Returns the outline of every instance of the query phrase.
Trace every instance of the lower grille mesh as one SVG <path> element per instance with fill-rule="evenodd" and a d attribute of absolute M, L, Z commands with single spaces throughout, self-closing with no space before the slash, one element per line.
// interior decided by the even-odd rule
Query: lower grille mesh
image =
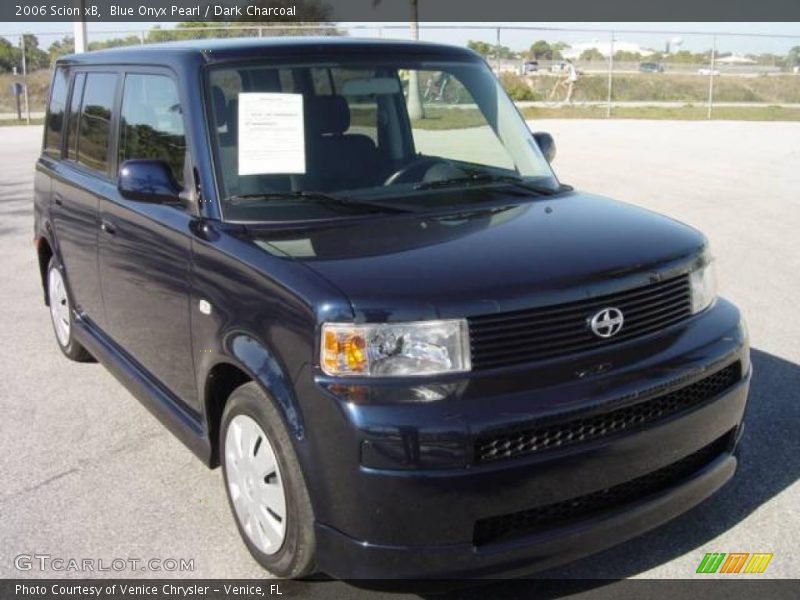
<path fill-rule="evenodd" d="M 480 520 L 475 523 L 473 543 L 478 546 L 494 543 L 527 535 L 590 517 L 610 509 L 622 506 L 669 488 L 688 478 L 726 451 L 735 432 L 731 431 L 698 451 L 674 463 L 640 477 L 618 485 L 564 501 L 523 511 Z"/>
<path fill-rule="evenodd" d="M 474 462 L 480 464 L 523 456 L 594 440 L 654 422 L 683 410 L 702 404 L 735 384 L 741 377 L 740 363 L 736 362 L 692 384 L 658 397 L 611 411 L 552 424 L 527 426 L 523 429 L 504 430 L 479 437 L 475 443 Z"/>

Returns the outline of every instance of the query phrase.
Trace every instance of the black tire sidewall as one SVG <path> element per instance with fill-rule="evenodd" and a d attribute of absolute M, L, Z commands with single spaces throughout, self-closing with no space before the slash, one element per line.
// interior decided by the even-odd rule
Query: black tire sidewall
<path fill-rule="evenodd" d="M 241 386 L 232 393 L 224 410 L 220 430 L 219 449 L 226 496 L 239 533 L 252 556 L 265 568 L 275 575 L 290 578 L 302 577 L 312 573 L 315 554 L 314 519 L 304 478 L 295 454 L 289 433 L 271 399 L 253 382 Z M 266 434 L 277 458 L 286 496 L 287 515 L 286 534 L 282 548 L 272 555 L 263 553 L 251 542 L 239 521 L 230 493 L 225 462 L 225 439 L 230 422 L 236 415 L 247 415 L 256 421 Z"/>

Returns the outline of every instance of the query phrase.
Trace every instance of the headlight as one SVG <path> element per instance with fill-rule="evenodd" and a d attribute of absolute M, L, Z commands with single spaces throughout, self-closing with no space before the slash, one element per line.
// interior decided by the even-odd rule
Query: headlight
<path fill-rule="evenodd" d="M 715 300 L 717 293 L 717 280 L 713 261 L 710 258 L 704 265 L 698 268 L 690 274 L 690 280 L 692 303 L 692 313 L 695 314 L 709 307 Z"/>
<path fill-rule="evenodd" d="M 320 363 L 324 374 L 335 376 L 416 376 L 469 371 L 471 369 L 468 328 L 466 319 L 376 324 L 349 324 L 327 323 L 322 326 Z"/>

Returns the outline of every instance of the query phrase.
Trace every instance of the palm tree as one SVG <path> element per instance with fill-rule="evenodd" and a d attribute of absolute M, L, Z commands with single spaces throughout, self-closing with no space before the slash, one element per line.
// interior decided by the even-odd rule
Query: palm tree
<path fill-rule="evenodd" d="M 420 90 L 419 71 L 410 69 L 409 74 L 407 108 L 410 120 L 416 120 L 425 118 L 424 110 Z M 418 9 L 418 0 L 409 0 L 411 12 L 410 29 L 413 40 L 419 40 Z M 379 5 L 382 0 L 373 0 L 373 7 Z"/>

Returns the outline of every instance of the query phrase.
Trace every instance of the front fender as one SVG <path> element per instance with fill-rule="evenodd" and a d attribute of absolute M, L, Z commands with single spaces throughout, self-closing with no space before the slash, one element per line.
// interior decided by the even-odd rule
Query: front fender
<path fill-rule="evenodd" d="M 298 440 L 302 440 L 304 436 L 304 425 L 302 415 L 293 387 L 291 379 L 287 374 L 276 354 L 271 351 L 261 342 L 247 333 L 239 331 L 230 333 L 223 337 L 223 349 L 254 381 L 258 382 L 275 401 L 277 407 L 281 413 L 290 432 Z"/>

